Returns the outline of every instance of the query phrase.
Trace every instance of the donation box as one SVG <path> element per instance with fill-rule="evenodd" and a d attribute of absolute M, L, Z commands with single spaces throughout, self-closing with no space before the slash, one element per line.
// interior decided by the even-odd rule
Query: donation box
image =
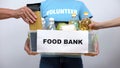
<path fill-rule="evenodd" d="M 30 34 L 30 42 L 31 50 L 35 52 L 42 53 L 86 53 L 93 52 L 95 51 L 94 44 L 94 34 L 92 32 L 86 31 L 80 31 L 82 30 L 74 31 L 69 31 L 53 30 L 38 30 L 34 32 L 31 31 Z"/>

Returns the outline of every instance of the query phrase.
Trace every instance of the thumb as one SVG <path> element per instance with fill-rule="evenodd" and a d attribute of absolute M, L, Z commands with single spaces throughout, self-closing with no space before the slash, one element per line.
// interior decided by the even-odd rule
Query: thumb
<path fill-rule="evenodd" d="M 94 24 L 92 23 L 88 25 L 90 29 L 93 29 Z"/>

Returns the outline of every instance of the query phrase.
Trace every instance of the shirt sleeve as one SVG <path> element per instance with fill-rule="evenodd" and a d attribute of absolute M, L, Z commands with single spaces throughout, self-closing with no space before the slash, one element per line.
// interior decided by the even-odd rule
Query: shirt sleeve
<path fill-rule="evenodd" d="M 94 17 L 92 15 L 84 3 L 81 3 L 80 13 L 79 11 L 80 14 L 79 17 L 81 19 L 85 18 L 84 17 L 84 12 L 88 12 L 88 17 L 90 18 Z"/>

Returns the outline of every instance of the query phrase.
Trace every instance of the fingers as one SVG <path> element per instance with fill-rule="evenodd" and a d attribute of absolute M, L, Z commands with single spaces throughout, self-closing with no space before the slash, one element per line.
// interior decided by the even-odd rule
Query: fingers
<path fill-rule="evenodd" d="M 33 53 L 30 49 L 30 45 L 29 42 L 31 42 L 27 39 L 25 43 L 25 45 L 24 49 L 27 53 L 29 55 L 36 55 L 40 53 L 34 52 Z"/>
<path fill-rule="evenodd" d="M 100 28 L 100 23 L 98 22 L 93 21 L 91 22 L 93 23 L 89 24 L 89 28 L 95 30 L 101 29 Z"/>
<path fill-rule="evenodd" d="M 90 29 L 97 30 L 97 28 L 95 24 L 96 23 L 91 23 L 89 26 Z"/>
<path fill-rule="evenodd" d="M 30 8 L 25 7 L 22 9 L 24 10 L 24 14 L 26 18 L 27 19 L 28 19 L 30 23 L 34 23 L 36 21 L 36 17 L 34 13 L 29 9 Z"/>
<path fill-rule="evenodd" d="M 30 52 L 29 55 L 36 55 L 40 53 L 34 52 Z"/>
<path fill-rule="evenodd" d="M 98 47 L 99 46 L 95 47 L 95 52 L 88 53 L 84 53 L 85 56 L 93 56 L 91 57 L 96 56 L 99 54 L 99 48 Z"/>
<path fill-rule="evenodd" d="M 95 25 L 94 27 L 95 23 L 95 22 L 91 20 L 91 24 L 88 25 L 90 29 L 94 29 Z"/>
<path fill-rule="evenodd" d="M 30 17 L 31 19 L 35 21 L 36 19 L 34 18 L 37 18 L 35 14 L 34 14 L 32 10 L 27 7 L 25 7 L 27 11 L 26 12 Z"/>
<path fill-rule="evenodd" d="M 27 7 L 25 7 L 27 6 L 23 7 L 17 10 L 21 13 L 19 13 L 21 18 L 26 22 L 29 23 L 34 23 L 35 22 L 37 18 L 33 11 Z"/>
<path fill-rule="evenodd" d="M 29 24 L 29 20 L 24 16 L 26 15 L 21 15 L 22 19 L 27 23 Z"/>
<path fill-rule="evenodd" d="M 86 53 L 83 55 L 88 56 L 92 56 L 93 57 L 99 55 L 96 53 Z"/>
<path fill-rule="evenodd" d="M 90 29 L 94 29 L 92 28 L 93 24 L 90 24 L 88 25 Z"/>

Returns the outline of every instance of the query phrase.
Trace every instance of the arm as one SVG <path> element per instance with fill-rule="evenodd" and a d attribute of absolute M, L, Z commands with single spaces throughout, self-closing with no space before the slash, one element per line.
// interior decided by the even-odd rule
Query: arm
<path fill-rule="evenodd" d="M 103 22 L 99 25 L 98 26 L 100 29 L 105 28 L 115 27 L 120 26 L 120 17 L 118 18 L 117 18 L 107 21 Z"/>
<path fill-rule="evenodd" d="M 107 28 L 120 26 L 120 17 L 110 20 L 102 22 L 94 22 L 88 26 L 90 26 L 90 28 L 95 29 L 100 29 Z"/>
<path fill-rule="evenodd" d="M 25 22 L 30 23 L 34 23 L 35 22 L 37 17 L 36 16 L 32 11 L 33 10 L 31 10 L 27 7 L 22 7 L 22 8 L 14 10 L 13 9 L 1 8 L 0 9 L 0 19 L 14 18 L 18 19 L 16 18 L 22 18 Z"/>
<path fill-rule="evenodd" d="M 18 14 L 17 16 L 15 10 L 4 8 L 0 8 L 0 19 L 13 18 L 19 18 Z"/>

